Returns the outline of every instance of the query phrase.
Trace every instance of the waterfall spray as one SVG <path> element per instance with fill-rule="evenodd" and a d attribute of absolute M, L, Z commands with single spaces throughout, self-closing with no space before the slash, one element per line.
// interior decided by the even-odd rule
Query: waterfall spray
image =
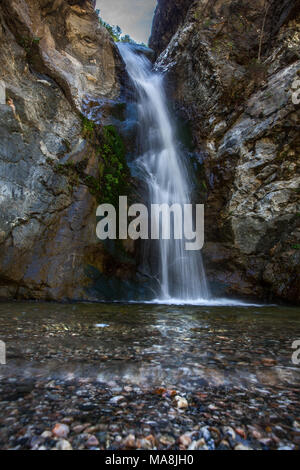
<path fill-rule="evenodd" d="M 182 205 L 191 203 L 191 191 L 192 185 L 185 159 L 179 149 L 167 107 L 162 74 L 153 71 L 151 62 L 144 56 L 136 53 L 130 45 L 120 45 L 119 48 L 127 67 L 127 71 L 136 91 L 140 134 L 141 150 L 136 162 L 147 188 L 149 204 L 178 204 Z M 174 239 L 166 240 L 161 239 L 150 243 L 150 251 L 145 251 L 145 264 L 149 264 L 149 257 L 153 257 L 152 269 L 160 287 L 159 299 L 169 301 L 173 299 L 177 300 L 192 301 L 210 298 L 202 261 L 201 252 L 189 251 L 185 250 L 185 239 L 178 240 Z"/>

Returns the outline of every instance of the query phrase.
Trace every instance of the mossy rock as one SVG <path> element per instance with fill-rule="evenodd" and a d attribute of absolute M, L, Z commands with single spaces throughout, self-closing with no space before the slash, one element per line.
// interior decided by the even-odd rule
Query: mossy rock
<path fill-rule="evenodd" d="M 89 151 L 97 158 L 98 164 L 98 176 L 93 176 L 85 172 L 92 154 L 88 155 L 79 162 L 75 163 L 71 161 L 63 164 L 56 164 L 54 168 L 56 172 L 69 178 L 68 179 L 70 189 L 79 184 L 84 184 L 89 188 L 90 192 L 97 200 L 100 204 L 107 203 L 117 206 L 119 201 L 119 196 L 130 194 L 130 173 L 126 159 L 126 149 L 123 141 L 116 128 L 112 125 L 100 127 L 86 117 L 81 115 L 82 125 L 82 136 L 87 140 Z"/>

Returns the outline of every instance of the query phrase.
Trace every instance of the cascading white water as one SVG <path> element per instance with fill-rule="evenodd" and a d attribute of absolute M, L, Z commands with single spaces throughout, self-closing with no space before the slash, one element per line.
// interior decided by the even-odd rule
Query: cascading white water
<path fill-rule="evenodd" d="M 162 75 L 153 71 L 151 62 L 143 55 L 134 52 L 133 47 L 126 45 L 120 45 L 119 49 L 126 64 L 128 73 L 136 89 L 139 120 L 141 154 L 138 158 L 137 164 L 143 174 L 148 190 L 148 203 L 153 204 L 178 204 L 182 205 L 191 203 L 191 189 L 192 185 L 187 167 L 177 144 L 167 106 Z M 185 251 L 185 240 L 171 240 L 151 241 L 151 247 L 147 255 L 156 260 L 156 271 L 154 275 L 158 281 L 161 291 L 159 295 L 160 300 L 175 300 L 192 301 L 210 298 L 200 251 Z M 144 261 L 149 263 L 149 259 Z"/>

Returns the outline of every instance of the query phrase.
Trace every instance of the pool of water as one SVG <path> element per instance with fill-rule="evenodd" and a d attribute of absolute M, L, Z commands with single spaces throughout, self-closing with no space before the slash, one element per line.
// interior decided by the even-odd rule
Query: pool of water
<path fill-rule="evenodd" d="M 55 440 L 41 441 L 41 432 L 51 430 L 57 421 L 72 423 L 70 438 L 73 448 L 86 448 L 86 443 L 79 440 L 75 430 L 87 422 L 107 436 L 105 443 L 99 444 L 99 448 L 126 448 L 126 434 L 139 436 L 137 448 L 145 448 L 145 436 L 152 434 L 154 448 L 164 449 L 178 448 L 179 435 L 188 432 L 193 440 L 189 445 L 213 448 L 248 446 L 252 448 L 300 448 L 300 366 L 292 363 L 293 342 L 300 339 L 300 309 L 291 307 L 259 306 L 202 306 L 146 304 L 87 304 L 27 303 L 0 303 L 0 339 L 6 343 L 7 365 L 0 365 L 0 448 L 34 448 L 38 446 L 49 448 L 58 445 Z M 186 398 L 189 407 L 181 411 L 174 401 L 174 395 Z M 242 444 L 226 435 L 228 426 L 239 431 Z M 206 426 L 216 437 L 203 442 Z"/>
<path fill-rule="evenodd" d="M 103 304 L 1 303 L 0 308 L 0 337 L 7 345 L 7 365 L 0 368 L 3 374 L 44 375 L 52 374 L 56 376 L 72 373 L 81 376 L 95 376 L 104 381 L 124 377 L 127 381 L 135 383 L 175 385 L 180 382 L 202 379 L 209 383 L 239 383 L 249 387 L 259 383 L 299 383 L 300 368 L 292 364 L 292 343 L 300 337 L 300 309 L 289 307 L 220 307 L 129 304 Z"/>

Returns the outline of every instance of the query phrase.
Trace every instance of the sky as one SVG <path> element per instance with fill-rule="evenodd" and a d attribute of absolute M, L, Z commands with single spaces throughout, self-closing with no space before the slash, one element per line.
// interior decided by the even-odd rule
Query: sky
<path fill-rule="evenodd" d="M 147 44 L 150 35 L 153 16 L 157 1 L 158 0 L 96 0 L 97 8 L 100 9 L 100 15 L 102 19 L 112 25 L 118 25 L 122 28 L 123 34 L 129 34 L 135 41 Z"/>

